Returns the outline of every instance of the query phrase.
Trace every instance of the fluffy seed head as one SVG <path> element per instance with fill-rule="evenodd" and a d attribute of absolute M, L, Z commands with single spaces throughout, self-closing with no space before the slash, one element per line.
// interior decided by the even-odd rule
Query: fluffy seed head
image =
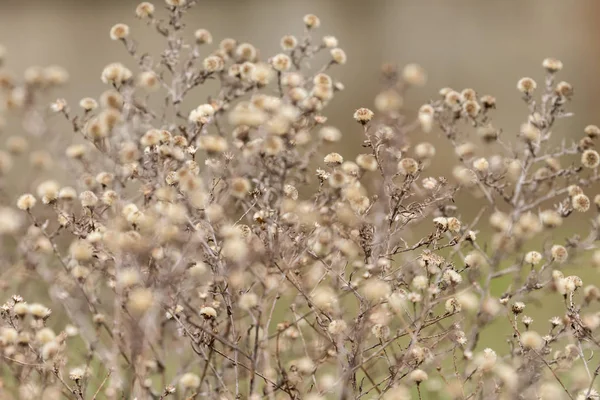
<path fill-rule="evenodd" d="M 194 34 L 196 42 L 196 43 L 200 45 L 205 44 L 210 44 L 213 42 L 213 38 L 211 33 L 208 30 L 204 29 L 197 29 Z"/>
<path fill-rule="evenodd" d="M 113 40 L 122 40 L 128 37 L 130 32 L 130 29 L 128 25 L 122 23 L 118 23 L 113 26 L 110 30 L 110 38 Z"/>
<path fill-rule="evenodd" d="M 139 18 L 147 18 L 151 17 L 154 13 L 155 9 L 155 7 L 152 3 L 148 2 L 141 2 L 136 8 L 135 13 L 136 11 L 136 16 Z"/>
<path fill-rule="evenodd" d="M 370 109 L 366 108 L 360 108 L 355 111 L 355 112 L 353 116 L 356 121 L 363 125 L 367 124 L 369 122 L 373 119 L 374 115 L 374 114 Z"/>
<path fill-rule="evenodd" d="M 222 58 L 218 56 L 209 56 L 203 60 L 203 67 L 206 72 L 211 73 L 217 72 L 223 70 L 224 66 L 224 62 Z"/>
<path fill-rule="evenodd" d="M 132 76 L 132 72 L 122 64 L 117 62 L 107 65 L 103 70 L 101 76 L 102 81 L 106 84 L 114 84 L 119 85 L 129 80 Z"/>
<path fill-rule="evenodd" d="M 29 210 L 34 207 L 37 201 L 35 197 L 31 194 L 24 194 L 19 197 L 16 204 L 19 209 L 24 210 Z"/>
<path fill-rule="evenodd" d="M 305 25 L 308 29 L 318 28 L 320 25 L 320 20 L 316 15 L 312 14 L 308 14 L 303 17 L 303 21 Z"/>
<path fill-rule="evenodd" d="M 416 369 L 410 373 L 409 378 L 413 383 L 419 384 L 428 379 L 428 374 L 424 371 L 420 369 Z"/>
<path fill-rule="evenodd" d="M 526 331 L 521 334 L 520 341 L 523 347 L 527 349 L 540 350 L 544 345 L 544 341 L 538 333 L 534 331 Z"/>
<path fill-rule="evenodd" d="M 538 264 L 542 259 L 542 255 L 539 252 L 535 251 L 531 251 L 525 254 L 524 260 L 526 263 L 534 265 Z"/>
<path fill-rule="evenodd" d="M 488 171 L 489 167 L 489 162 L 484 157 L 476 159 L 473 163 L 473 168 L 478 171 L 483 173 Z"/>
<path fill-rule="evenodd" d="M 334 48 L 330 50 L 330 52 L 333 62 L 334 62 L 341 65 L 346 64 L 347 60 L 347 57 L 345 51 L 340 48 Z"/>
<path fill-rule="evenodd" d="M 574 209 L 579 212 L 585 212 L 589 210 L 590 206 L 590 200 L 585 194 L 581 193 L 576 195 L 572 197 L 571 201 L 573 208 Z"/>
<path fill-rule="evenodd" d="M 333 36 L 324 36 L 322 40 L 323 44 L 328 48 L 334 48 L 338 46 L 338 39 Z"/>
<path fill-rule="evenodd" d="M 165 0 L 165 3 L 169 6 L 173 7 L 177 7 L 185 5 L 187 2 L 187 0 Z"/>
<path fill-rule="evenodd" d="M 527 95 L 529 95 L 537 88 L 537 84 L 533 79 L 528 77 L 524 77 L 519 80 L 517 84 L 517 89 L 521 92 Z"/>
<path fill-rule="evenodd" d="M 288 50 L 293 50 L 298 45 L 298 41 L 296 37 L 292 35 L 286 35 L 281 38 L 280 44 L 283 50 L 290 51 Z"/>
<path fill-rule="evenodd" d="M 555 73 L 563 69 L 563 64 L 560 60 L 553 58 L 547 58 L 543 60 L 542 65 L 549 73 Z"/>
<path fill-rule="evenodd" d="M 327 154 L 324 159 L 324 161 L 328 166 L 333 167 L 341 165 L 343 162 L 343 158 L 340 154 L 331 152 L 333 153 L 331 153 Z"/>
<path fill-rule="evenodd" d="M 270 61 L 271 64 L 274 69 L 280 72 L 284 72 L 288 70 L 291 66 L 291 61 L 290 57 L 286 54 L 280 53 L 273 57 Z"/>
<path fill-rule="evenodd" d="M 553 245 L 551 249 L 551 255 L 553 260 L 559 263 L 563 263 L 567 260 L 568 256 L 568 252 L 566 248 L 564 246 L 558 245 Z"/>
<path fill-rule="evenodd" d="M 599 164 L 600 166 L 600 155 L 594 150 L 588 149 L 583 152 L 581 158 L 582 165 L 588 168 L 594 168 L 598 167 Z"/>
<path fill-rule="evenodd" d="M 589 125 L 584 128 L 584 133 L 589 137 L 593 139 L 595 139 L 599 137 L 600 135 L 600 129 L 598 126 L 594 125 Z"/>
<path fill-rule="evenodd" d="M 138 75 L 137 80 L 138 86 L 149 91 L 153 91 L 157 90 L 160 86 L 160 81 L 158 77 L 154 72 L 150 71 L 144 71 Z"/>
<path fill-rule="evenodd" d="M 217 313 L 215 309 L 213 307 L 207 306 L 205 306 L 200 309 L 200 314 L 206 319 L 214 319 L 217 317 Z"/>
<path fill-rule="evenodd" d="M 179 380 L 180 385 L 183 390 L 194 389 L 198 388 L 200 385 L 201 381 L 199 376 L 193 373 L 184 373 Z"/>
<path fill-rule="evenodd" d="M 426 83 L 427 79 L 427 75 L 424 69 L 420 65 L 416 64 L 407 64 L 403 69 L 402 73 L 402 77 L 406 83 L 415 86 L 422 86 Z"/>
<path fill-rule="evenodd" d="M 356 159 L 356 162 L 359 167 L 365 170 L 369 171 L 373 171 L 377 170 L 378 166 L 378 163 L 374 155 L 370 154 L 359 154 Z"/>
<path fill-rule="evenodd" d="M 541 136 L 541 132 L 540 131 L 537 127 L 530 123 L 525 123 L 521 125 L 521 133 L 526 140 L 530 142 L 538 142 Z"/>

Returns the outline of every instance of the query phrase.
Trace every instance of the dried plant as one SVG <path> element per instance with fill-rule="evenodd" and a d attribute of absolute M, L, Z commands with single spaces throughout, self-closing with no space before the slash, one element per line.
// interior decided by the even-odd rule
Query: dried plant
<path fill-rule="evenodd" d="M 407 89 L 425 85 L 426 73 L 417 65 L 382 67 L 382 90 L 375 99 L 375 112 L 363 107 L 354 113 L 355 132 L 343 132 L 328 124 L 323 110 L 344 87 L 330 76 L 347 58 L 334 36 L 317 37 L 320 21 L 315 15 L 305 15 L 303 36 L 283 36 L 281 53 L 265 59 L 253 45 L 226 38 L 214 47 L 211 33 L 200 28 L 189 42 L 182 18 L 195 1 L 167 0 L 166 11 L 144 2 L 136 8 L 136 16 L 167 43 L 159 56 L 142 53 L 126 24 L 116 24 L 109 38 L 122 43 L 140 71 L 135 73 L 119 62 L 105 66 L 100 77 L 108 88 L 98 99 L 84 97 L 75 108 L 55 95 L 68 76 L 60 67 L 26 69 L 22 82 L 3 71 L 0 80 L 7 115 L 21 120 L 21 133 L 7 138 L 1 153 L 0 280 L 5 303 L 0 310 L 1 398 L 146 399 L 326 399 L 597 399 L 600 289 L 562 271 L 569 266 L 600 266 L 600 252 L 595 251 L 600 219 L 597 214 L 586 220 L 584 236 L 570 234 L 561 224 L 575 215 L 600 210 L 600 196 L 587 197 L 597 182 L 600 157 L 594 149 L 600 128 L 588 125 L 577 144 L 551 137 L 559 120 L 571 116 L 566 108 L 574 91 L 569 83 L 555 81 L 563 63 L 546 58 L 544 87 L 527 77 L 517 83 L 528 115 L 517 136 L 500 130 L 491 121 L 496 99 L 472 90 L 441 89 L 440 98 L 422 106 L 414 118 L 401 113 Z M 441 135 L 456 155 L 456 167 L 445 177 L 426 176 L 436 159 L 436 147 L 426 142 L 411 144 L 424 135 Z M 350 162 L 334 151 L 343 138 L 363 136 L 364 152 Z M 189 94 L 207 82 L 216 82 L 216 91 L 201 105 L 188 106 Z M 541 302 L 542 309 L 555 315 L 550 321 L 533 321 L 528 308 Z M 509 336 L 496 333 L 502 324 L 511 329 Z M 64 141 L 64 120 L 72 131 Z M 560 309 L 548 309 L 554 297 Z"/>

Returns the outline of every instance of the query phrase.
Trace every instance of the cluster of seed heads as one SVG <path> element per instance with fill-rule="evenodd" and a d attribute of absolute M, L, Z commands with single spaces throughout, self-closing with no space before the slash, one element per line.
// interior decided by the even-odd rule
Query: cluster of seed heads
<path fill-rule="evenodd" d="M 372 103 L 363 99 L 354 113 L 355 127 L 344 132 L 328 123 L 325 107 L 344 91 L 334 72 L 348 60 L 334 35 L 318 36 L 321 20 L 311 13 L 303 18 L 304 32 L 280 38 L 281 53 L 265 56 L 254 45 L 229 38 L 215 39 L 206 28 L 189 32 L 183 19 L 195 0 L 166 0 L 163 8 L 144 1 L 135 8 L 136 27 L 120 22 L 109 29 L 109 38 L 122 44 L 132 63 L 113 62 L 97 71 L 106 91 L 80 100 L 52 99 L 69 78 L 60 66 L 28 68 L 21 79 L 1 69 L 0 84 L 4 112 L 22 119 L 0 149 L 0 292 L 22 293 L 5 299 L 0 309 L 0 397 L 28 399 L 167 399 L 412 399 L 598 399 L 600 289 L 580 278 L 600 268 L 600 251 L 596 250 L 600 224 L 600 195 L 593 195 L 599 179 L 598 126 L 588 125 L 577 139 L 554 140 L 574 91 L 569 82 L 555 82 L 563 62 L 544 59 L 544 85 L 523 77 L 516 85 L 524 103 L 524 122 L 518 129 L 500 130 L 492 120 L 497 99 L 470 89 L 444 88 L 413 116 L 403 108 L 408 89 L 424 87 L 428 76 L 418 64 L 382 66 L 383 87 Z M 135 36 L 143 25 L 167 42 L 166 49 L 158 55 L 145 54 Z M 218 87 L 202 104 L 191 104 L 190 94 L 208 81 L 218 81 Z M 341 142 L 361 139 L 364 151 L 351 160 L 344 156 Z M 447 176 L 433 176 L 429 173 L 439 157 L 455 160 Z M 569 236 L 566 226 L 575 219 L 586 231 Z M 450 144 L 442 155 L 431 142 Z M 537 318 L 541 311 L 554 315 L 550 320 Z"/>

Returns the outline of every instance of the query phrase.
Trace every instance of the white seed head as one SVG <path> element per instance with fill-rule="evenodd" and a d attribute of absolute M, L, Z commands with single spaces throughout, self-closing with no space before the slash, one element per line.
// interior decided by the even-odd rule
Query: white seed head
<path fill-rule="evenodd" d="M 130 32 L 130 29 L 128 25 L 122 23 L 118 23 L 113 26 L 110 30 L 110 38 L 113 40 L 122 40 L 128 37 Z"/>
<path fill-rule="evenodd" d="M 408 64 L 403 68 L 402 75 L 404 81 L 411 85 L 416 86 L 424 86 L 427 80 L 427 75 L 424 69 L 420 65 L 416 64 Z"/>
<path fill-rule="evenodd" d="M 37 201 L 35 197 L 31 194 L 25 194 L 21 196 L 20 196 L 17 201 L 17 207 L 22 210 L 29 210 L 34 207 Z"/>
<path fill-rule="evenodd" d="M 598 167 L 599 164 L 600 166 L 600 155 L 594 150 L 588 149 L 583 152 L 581 158 L 581 164 L 587 168 L 594 168 Z"/>
<path fill-rule="evenodd" d="M 529 95 L 537 88 L 537 84 L 533 79 L 526 77 L 524 77 L 519 80 L 517 84 L 517 89 L 521 92 L 527 95 Z"/>
<path fill-rule="evenodd" d="M 152 3 L 148 2 L 141 2 L 136 8 L 135 13 L 136 11 L 136 16 L 139 18 L 147 18 L 151 17 L 154 13 L 155 11 L 155 7 Z"/>
<path fill-rule="evenodd" d="M 356 121 L 364 125 L 365 124 L 369 122 L 373 119 L 374 114 L 370 109 L 366 108 L 360 108 L 355 111 L 355 112 L 353 116 Z"/>

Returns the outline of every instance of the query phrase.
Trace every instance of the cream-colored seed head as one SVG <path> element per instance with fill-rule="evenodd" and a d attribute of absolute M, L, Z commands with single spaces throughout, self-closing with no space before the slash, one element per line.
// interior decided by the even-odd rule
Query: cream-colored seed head
<path fill-rule="evenodd" d="M 41 319 L 45 319 L 51 314 L 51 310 L 45 306 L 41 304 L 37 303 L 33 303 L 28 306 L 28 313 L 34 317 L 34 318 Z"/>
<path fill-rule="evenodd" d="M 157 74 L 152 71 L 144 71 L 138 75 L 137 80 L 138 86 L 148 91 L 157 91 L 160 87 L 160 80 Z"/>
<path fill-rule="evenodd" d="M 17 207 L 22 210 L 29 210 L 34 207 L 37 201 L 35 197 L 31 194 L 25 194 L 21 196 L 20 196 L 17 201 Z"/>
<path fill-rule="evenodd" d="M 187 0 L 165 0 L 165 3 L 169 6 L 173 7 L 177 7 L 184 6 L 187 2 Z"/>
<path fill-rule="evenodd" d="M 413 382 L 417 384 L 419 384 L 427 380 L 428 378 L 428 374 L 424 371 L 420 369 L 416 369 L 409 374 L 409 379 Z"/>
<path fill-rule="evenodd" d="M 486 158 L 481 157 L 483 158 L 479 158 L 474 161 L 473 162 L 473 168 L 474 168 L 478 171 L 484 173 L 488 171 L 489 167 L 489 163 Z"/>
<path fill-rule="evenodd" d="M 522 346 L 526 349 L 540 350 L 544 345 L 544 341 L 540 335 L 534 331 L 526 331 L 521 334 L 520 339 Z"/>
<path fill-rule="evenodd" d="M 419 169 L 419 165 L 417 161 L 411 158 L 403 158 L 398 164 L 398 170 L 401 174 L 406 175 L 413 175 L 417 173 Z"/>
<path fill-rule="evenodd" d="M 600 166 L 600 156 L 597 151 L 589 149 L 583 152 L 581 158 L 581 164 L 587 168 L 594 168 L 598 167 L 599 164 Z"/>
<path fill-rule="evenodd" d="M 194 34 L 196 41 L 196 43 L 200 45 L 205 44 L 210 44 L 213 42 L 213 38 L 211 33 L 208 30 L 204 29 L 197 29 Z"/>
<path fill-rule="evenodd" d="M 534 265 L 538 264 L 542 259 L 542 255 L 539 252 L 535 251 L 531 251 L 525 254 L 524 260 L 526 263 Z"/>
<path fill-rule="evenodd" d="M 346 64 L 347 60 L 347 56 L 344 50 L 340 48 L 334 48 L 330 50 L 331 58 L 332 56 L 332 61 L 336 63 L 337 64 L 342 64 L 340 65 Z"/>
<path fill-rule="evenodd" d="M 330 153 L 325 156 L 324 161 L 328 166 L 333 167 L 341 165 L 343 162 L 343 158 L 340 154 L 336 153 Z"/>
<path fill-rule="evenodd" d="M 212 73 L 217 72 L 223 70 L 224 66 L 224 62 L 222 58 L 218 56 L 209 56 L 203 60 L 203 66 L 205 71 L 209 73 Z"/>
<path fill-rule="evenodd" d="M 555 73 L 563 69 L 563 64 L 560 60 L 553 58 L 547 58 L 543 60 L 542 65 L 547 71 L 551 73 Z"/>
<path fill-rule="evenodd" d="M 312 29 L 317 28 L 320 26 L 320 20 L 316 15 L 312 14 L 308 14 L 303 17 L 303 21 L 305 25 L 308 29 Z"/>
<path fill-rule="evenodd" d="M 205 306 L 200 309 L 200 315 L 201 315 L 206 319 L 214 319 L 217 317 L 217 313 L 215 309 L 213 307 L 207 306 Z"/>
<path fill-rule="evenodd" d="M 427 75 L 424 69 L 420 65 L 416 64 L 408 64 L 403 68 L 402 75 L 404 81 L 411 85 L 416 86 L 424 86 L 427 80 Z"/>
<path fill-rule="evenodd" d="M 360 108 L 355 111 L 354 115 L 354 119 L 358 122 L 364 125 L 365 124 L 369 122 L 373 119 L 374 114 L 370 109 L 366 108 Z"/>
<path fill-rule="evenodd" d="M 336 37 L 332 36 L 324 36 L 322 40 L 323 44 L 328 48 L 334 48 L 338 46 L 338 41 Z"/>
<path fill-rule="evenodd" d="M 152 17 L 155 11 L 155 7 L 152 3 L 148 2 L 140 2 L 136 8 L 136 16 L 139 18 L 147 18 Z"/>
<path fill-rule="evenodd" d="M 329 142 L 331 143 L 340 141 L 342 137 L 342 134 L 340 130 L 334 127 L 330 126 L 325 126 L 319 130 L 319 137 L 325 141 L 325 142 Z"/>
<path fill-rule="evenodd" d="M 286 54 L 281 53 L 275 56 L 271 59 L 271 64 L 273 68 L 277 71 L 282 72 L 284 72 L 290 69 L 292 63 L 290 57 Z"/>
<path fill-rule="evenodd" d="M 134 288 L 129 294 L 127 304 L 128 308 L 135 314 L 142 314 L 149 310 L 154 304 L 155 298 L 151 289 L 147 288 Z"/>
<path fill-rule="evenodd" d="M 106 66 L 103 70 L 101 76 L 102 81 L 106 84 L 114 84 L 119 85 L 127 81 L 132 78 L 132 72 L 122 64 L 117 62 L 118 63 L 112 63 Z"/>
<path fill-rule="evenodd" d="M 115 25 L 110 29 L 110 38 L 113 40 L 122 40 L 128 37 L 130 32 L 130 29 L 128 25 L 121 23 L 119 23 Z"/>
<path fill-rule="evenodd" d="M 281 46 L 283 50 L 287 50 L 286 51 L 295 49 L 298 44 L 298 41 L 296 37 L 292 35 L 286 35 L 281 38 L 280 43 Z"/>
<path fill-rule="evenodd" d="M 590 200 L 585 194 L 581 193 L 572 197 L 571 201 L 573 209 L 579 212 L 585 212 L 589 210 L 590 206 Z"/>
<path fill-rule="evenodd" d="M 533 79 L 526 77 L 524 77 L 519 80 L 517 84 L 517 89 L 521 92 L 527 95 L 529 95 L 537 88 L 537 84 Z"/>
<path fill-rule="evenodd" d="M 186 373 L 179 378 L 179 383 L 181 387 L 184 391 L 190 389 L 195 389 L 199 387 L 201 382 L 200 377 L 197 375 L 193 373 Z"/>

